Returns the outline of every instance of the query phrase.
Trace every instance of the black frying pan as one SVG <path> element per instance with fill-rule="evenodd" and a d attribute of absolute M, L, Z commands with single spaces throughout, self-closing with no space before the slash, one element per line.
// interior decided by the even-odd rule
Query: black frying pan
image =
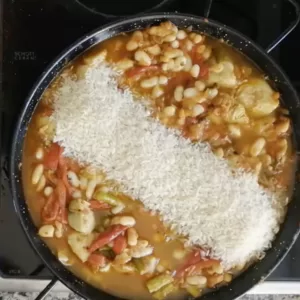
<path fill-rule="evenodd" d="M 53 274 L 68 287 L 84 298 L 95 299 L 118 299 L 87 284 L 74 275 L 62 265 L 38 236 L 37 229 L 34 225 L 24 199 L 20 166 L 22 159 L 23 144 L 29 122 L 42 94 L 65 65 L 91 47 L 104 40 L 121 33 L 144 28 L 167 19 L 182 28 L 192 25 L 194 30 L 219 38 L 225 37 L 231 45 L 241 51 L 258 65 L 269 78 L 271 83 L 281 94 L 285 107 L 289 109 L 294 129 L 293 133 L 295 152 L 299 152 L 300 132 L 300 102 L 296 92 L 285 74 L 277 64 L 267 55 L 265 51 L 240 33 L 221 24 L 202 18 L 189 15 L 173 14 L 156 14 L 136 17 L 117 22 L 99 29 L 77 41 L 61 54 L 48 68 L 35 85 L 28 98 L 18 121 L 12 144 L 12 152 L 10 166 L 10 174 L 13 197 L 15 208 L 23 228 L 32 246 Z M 203 296 L 202 300 L 217 299 L 234 299 L 241 295 L 265 278 L 279 264 L 295 241 L 299 233 L 300 209 L 300 184 L 295 181 L 292 199 L 288 206 L 288 210 L 285 221 L 273 244 L 271 249 L 267 251 L 266 256 L 235 279 L 230 284 Z M 49 286 L 54 285 L 53 280 Z"/>

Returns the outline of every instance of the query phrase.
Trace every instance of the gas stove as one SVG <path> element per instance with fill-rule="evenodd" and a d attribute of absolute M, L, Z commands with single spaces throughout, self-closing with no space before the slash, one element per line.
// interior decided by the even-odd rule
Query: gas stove
<path fill-rule="evenodd" d="M 72 10 L 72 0 L 3 0 L 0 7 L 1 17 L 0 31 L 3 41 L 0 45 L 0 75 L 1 91 L 0 106 L 1 110 L 0 119 L 1 174 L 0 201 L 0 278 L 0 289 L 6 279 L 14 281 L 22 279 L 19 283 L 24 288 L 36 280 L 44 280 L 45 284 L 35 285 L 35 290 L 42 287 L 53 277 L 30 246 L 16 216 L 10 191 L 8 174 L 7 170 L 10 150 L 10 142 L 17 117 L 20 112 L 26 97 L 36 80 L 50 62 L 66 47 L 77 39 L 92 30 L 105 24 L 111 20 L 98 17 L 86 11 L 84 7 L 78 10 Z M 209 17 L 234 28 L 248 36 L 262 46 L 266 47 L 282 33 L 296 18 L 293 8 L 287 0 L 250 0 L 246 1 L 230 0 L 201 1 L 196 0 L 174 0 L 168 11 L 187 13 L 202 16 L 210 12 Z M 298 60 L 300 49 L 300 26 L 283 40 L 271 54 L 286 72 L 300 93 L 300 74 L 296 64 Z M 299 282 L 299 286 L 293 285 L 300 293 L 300 239 L 281 264 L 267 280 L 267 284 L 274 287 L 276 282 L 280 285 L 284 282 Z"/>

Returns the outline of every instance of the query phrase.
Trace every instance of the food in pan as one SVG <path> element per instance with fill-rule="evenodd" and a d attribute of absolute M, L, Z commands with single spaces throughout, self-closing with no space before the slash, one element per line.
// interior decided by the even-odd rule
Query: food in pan
<path fill-rule="evenodd" d="M 291 142 L 291 127 L 288 112 L 280 106 L 280 94 L 274 90 L 256 66 L 225 43 L 187 29 L 179 29 L 169 21 L 159 25 L 114 37 L 93 48 L 68 66 L 64 70 L 45 92 L 30 123 L 25 143 L 22 169 L 25 194 L 32 216 L 39 229 L 39 233 L 61 262 L 84 280 L 110 293 L 127 298 L 149 299 L 182 298 L 188 293 L 195 297 L 211 289 L 231 282 L 233 277 L 253 262 L 263 257 L 264 251 L 270 247 L 284 217 L 293 170 L 293 156 Z"/>

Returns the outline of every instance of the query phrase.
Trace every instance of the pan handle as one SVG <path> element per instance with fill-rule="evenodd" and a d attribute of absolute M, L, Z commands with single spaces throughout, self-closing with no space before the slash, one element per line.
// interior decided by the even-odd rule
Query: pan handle
<path fill-rule="evenodd" d="M 300 21 L 300 8 L 299 3 L 295 0 L 286 0 L 294 7 L 296 16 L 295 20 L 289 25 L 290 26 L 283 31 L 265 50 L 268 54 L 269 53 L 277 47 L 292 31 L 296 28 Z M 207 18 L 209 17 L 211 11 L 212 5 L 213 0 L 206 0 L 205 4 L 204 13 L 204 17 Z"/>
<path fill-rule="evenodd" d="M 296 17 L 295 19 L 285 31 L 281 33 L 279 37 L 275 40 L 266 48 L 266 52 L 269 53 L 277 47 L 292 31 L 296 28 L 299 23 L 300 19 L 300 7 L 298 2 L 296 1 L 298 0 L 287 0 L 291 3 L 290 4 L 294 6 Z"/>
<path fill-rule="evenodd" d="M 53 278 L 50 282 L 39 294 L 34 300 L 41 300 L 45 298 L 45 297 L 50 291 L 57 282 L 58 280 L 57 278 Z"/>

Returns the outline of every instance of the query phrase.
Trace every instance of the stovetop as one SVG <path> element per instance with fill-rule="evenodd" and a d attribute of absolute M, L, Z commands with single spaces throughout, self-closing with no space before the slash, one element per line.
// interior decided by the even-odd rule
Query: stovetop
<path fill-rule="evenodd" d="M 0 45 L 0 75 L 1 91 L 0 106 L 1 110 L 0 121 L 1 155 L 0 220 L 0 276 L 12 278 L 47 279 L 52 277 L 30 246 L 23 232 L 15 213 L 9 186 L 9 181 L 7 169 L 9 156 L 10 141 L 15 123 L 27 95 L 37 78 L 51 61 L 68 45 L 90 31 L 105 24 L 109 21 L 94 15 L 89 17 L 87 12 L 72 10 L 72 3 L 76 0 L 3 0 L 0 9 L 0 31 L 3 41 Z M 245 1 L 235 0 L 214 0 L 210 18 L 217 20 L 242 32 L 260 44 L 265 47 L 283 31 L 294 17 L 292 7 L 284 0 L 249 0 Z M 276 59 L 292 80 L 300 93 L 300 73 L 295 64 L 298 60 L 300 49 L 300 27 L 290 35 L 270 54 Z M 274 280 L 292 281 L 300 280 L 300 239 L 277 269 L 267 280 Z M 195 0 L 175 0 L 169 10 L 203 16 L 205 1 Z M 109 0 L 101 0 L 102 5 Z"/>

